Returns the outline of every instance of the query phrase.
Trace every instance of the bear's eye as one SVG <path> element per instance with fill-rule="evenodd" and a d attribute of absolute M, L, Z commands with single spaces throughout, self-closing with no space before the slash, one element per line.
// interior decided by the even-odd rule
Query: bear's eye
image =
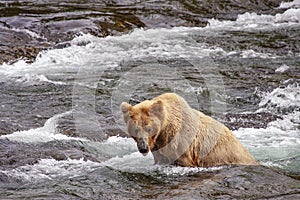
<path fill-rule="evenodd" d="M 134 130 L 134 134 L 135 132 L 136 136 L 139 132 L 139 128 L 137 126 Z"/>
<path fill-rule="evenodd" d="M 146 126 L 145 129 L 146 132 L 150 133 L 151 131 L 151 127 L 150 126 Z"/>

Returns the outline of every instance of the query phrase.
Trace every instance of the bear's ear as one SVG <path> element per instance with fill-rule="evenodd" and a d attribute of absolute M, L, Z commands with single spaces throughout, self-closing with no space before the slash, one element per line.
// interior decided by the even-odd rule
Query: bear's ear
<path fill-rule="evenodd" d="M 156 102 L 151 105 L 150 111 L 151 113 L 159 116 L 162 115 L 163 111 L 163 102 L 161 100 L 157 100 Z"/>
<path fill-rule="evenodd" d="M 132 107 L 129 103 L 125 102 L 122 102 L 121 105 L 121 110 L 123 113 L 124 114 L 128 113 L 128 111 L 132 109 Z"/>

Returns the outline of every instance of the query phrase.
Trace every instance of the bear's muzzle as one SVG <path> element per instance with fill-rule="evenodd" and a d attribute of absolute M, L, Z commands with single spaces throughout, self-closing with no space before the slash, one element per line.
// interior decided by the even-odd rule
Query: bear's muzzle
<path fill-rule="evenodd" d="M 147 140 L 147 138 L 139 138 L 137 142 L 137 145 L 139 152 L 145 156 L 148 154 L 149 150 L 149 146 Z"/>

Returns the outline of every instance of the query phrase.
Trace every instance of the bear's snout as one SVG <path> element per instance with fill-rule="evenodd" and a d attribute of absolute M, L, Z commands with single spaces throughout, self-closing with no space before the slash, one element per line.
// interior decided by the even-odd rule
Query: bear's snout
<path fill-rule="evenodd" d="M 139 152 L 145 156 L 148 154 L 149 150 L 149 146 L 146 138 L 139 138 L 137 142 L 137 145 Z"/>

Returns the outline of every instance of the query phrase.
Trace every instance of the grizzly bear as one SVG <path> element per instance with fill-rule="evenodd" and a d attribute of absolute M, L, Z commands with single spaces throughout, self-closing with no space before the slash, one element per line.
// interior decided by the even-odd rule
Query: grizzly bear
<path fill-rule="evenodd" d="M 230 164 L 237 165 L 256 165 L 257 163 L 251 155 L 243 146 L 226 126 L 199 111 L 192 109 L 184 99 L 175 93 L 166 93 L 150 100 L 146 100 L 138 104 L 133 106 L 125 102 L 121 103 L 121 109 L 127 128 L 129 135 L 136 141 L 139 152 L 146 156 L 150 150 L 153 155 L 155 163 L 164 164 L 172 164 L 181 166 L 200 167 L 207 167 Z"/>

